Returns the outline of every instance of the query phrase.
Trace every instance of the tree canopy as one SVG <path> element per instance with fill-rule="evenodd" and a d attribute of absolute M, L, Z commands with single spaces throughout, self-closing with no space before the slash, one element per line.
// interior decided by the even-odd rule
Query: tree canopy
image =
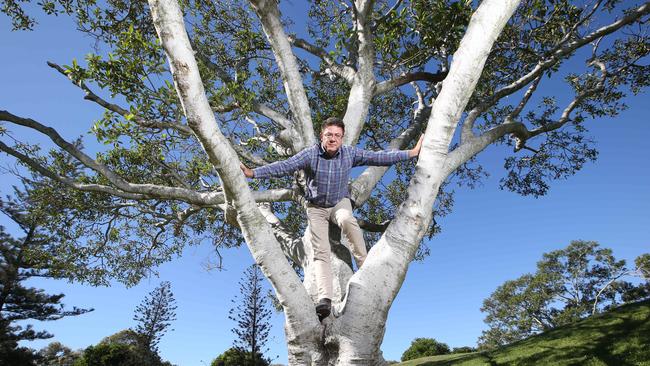
<path fill-rule="evenodd" d="M 32 170 L 43 201 L 55 192 L 64 199 L 46 203 L 54 214 L 49 229 L 69 232 L 60 255 L 75 249 L 75 260 L 89 269 L 78 277 L 93 283 L 111 276 L 132 284 L 185 246 L 210 237 L 217 249 L 243 244 L 237 225 L 225 208 L 220 180 L 186 122 L 147 4 L 140 2 L 48 1 L 41 4 L 47 14 L 71 14 L 79 30 L 96 39 L 96 50 L 81 58 L 48 63 L 53 71 L 69 79 L 106 113 L 89 130 L 106 149 L 93 158 L 84 152 L 82 141 L 68 141 L 43 123 L 2 111 L 1 120 L 40 131 L 60 147 L 44 155 L 25 141 L 14 146 L 2 144 L 0 148 Z M 366 32 L 372 32 L 371 43 L 359 38 L 353 9 L 343 4 L 311 2 L 306 34 L 286 34 L 286 46 L 302 51 L 291 74 L 302 79 L 304 100 L 297 104 L 283 89 L 284 66 L 277 64 L 275 46 L 266 42 L 264 13 L 254 3 L 189 1 L 182 7 L 208 100 L 221 129 L 245 162 L 256 165 L 287 157 L 313 141 L 319 123 L 329 115 L 344 115 L 349 125 L 346 143 L 359 141 L 368 148 L 403 147 L 425 128 L 432 106 L 474 9 L 472 3 L 437 0 L 375 4 Z M 506 157 L 501 187 L 525 195 L 544 195 L 552 182 L 575 173 L 597 156 L 586 122 L 593 117 L 614 116 L 625 108 L 624 96 L 647 87 L 648 66 L 641 62 L 649 50 L 644 30 L 628 26 L 642 18 L 648 7 L 614 1 L 523 1 L 495 43 L 476 88 L 465 109 L 463 135 L 469 138 L 468 131 L 483 131 L 478 138 L 455 143 L 446 179 L 433 209 L 434 216 L 446 215 L 452 206 L 454 183 L 474 185 L 487 173 L 471 158 L 491 142 L 511 145 L 516 153 Z M 372 189 L 363 189 L 366 179 L 354 181 L 351 189 L 369 236 L 375 240 L 380 236 L 372 232 L 394 216 L 396 207 L 404 200 L 412 163 L 396 167 L 397 179 L 376 184 L 380 177 L 373 177 Z M 253 187 L 270 189 L 257 195 L 258 202 L 267 201 L 272 214 L 279 219 L 275 233 L 291 239 L 306 225 L 299 204 L 300 186 L 282 179 L 255 183 Z M 2 7 L 18 31 L 38 27 L 36 12 L 13 0 Z M 563 78 L 571 100 L 565 101 L 554 95 L 535 95 L 540 84 Z M 361 103 L 368 110 L 352 125 L 353 102 L 347 100 L 361 88 L 370 92 Z M 314 122 L 309 131 L 294 131 L 293 121 Z M 99 266 L 88 257 L 99 249 L 106 260 Z M 69 242 L 88 237 L 84 248 L 71 247 Z M 361 67 L 370 54 L 376 59 L 371 67 Z M 363 84 L 369 73 L 374 74 L 375 82 Z M 434 220 L 427 230 L 430 235 L 437 231 Z M 296 133 L 306 136 L 302 140 L 291 137 Z"/>
<path fill-rule="evenodd" d="M 446 343 L 439 342 L 434 339 L 430 338 L 415 338 L 411 343 L 411 344 L 407 350 L 405 350 L 401 358 L 401 361 L 406 361 L 419 358 L 438 355 L 442 355 L 451 353 L 450 348 Z"/>
<path fill-rule="evenodd" d="M 587 126 L 593 118 L 614 117 L 625 108 L 625 96 L 642 92 L 648 84 L 647 1 L 489 0 L 478 2 L 449 0 L 309 2 L 305 30 L 293 28 L 289 10 L 272 1 L 235 2 L 149 0 L 149 4 L 119 0 L 109 2 L 52 0 L 37 4 L 48 14 L 70 14 L 79 30 L 95 40 L 95 49 L 83 58 L 49 62 L 50 67 L 84 93 L 84 98 L 106 111 L 88 130 L 103 147 L 97 152 L 84 148 L 84 140 L 67 138 L 44 122 L 1 110 L 0 150 L 23 164 L 20 173 L 35 193 L 35 202 L 51 216 L 46 229 L 60 238 L 54 254 L 67 264 L 70 278 L 100 284 L 114 278 L 132 285 L 190 245 L 209 238 L 218 250 L 245 244 L 270 281 L 285 312 L 291 363 L 339 358 L 340 364 L 356 358 L 378 360 L 386 317 L 411 261 L 428 253 L 421 240 L 439 231 L 435 218 L 450 212 L 455 184 L 476 185 L 485 174 L 478 157 L 492 143 L 513 148 L 505 158 L 500 188 L 536 197 L 546 194 L 552 182 L 573 175 L 598 156 Z M 373 249 L 362 269 L 353 275 L 346 248 L 334 239 L 336 289 L 332 332 L 324 347 L 311 306 L 310 241 L 304 236 L 304 171 L 283 179 L 247 182 L 239 169 L 240 161 L 255 166 L 286 158 L 315 143 L 320 123 L 329 115 L 341 116 L 346 123 L 345 143 L 371 148 L 405 148 L 423 134 L 424 144 L 418 162 L 398 165 L 388 176 L 385 168 L 368 168 L 350 183 L 351 196 Z M 2 8 L 18 30 L 37 26 L 31 10 L 22 2 L 7 1 Z M 25 127 L 47 137 L 57 148 L 46 152 L 13 132 Z M 373 332 L 346 334 L 341 325 L 354 323 Z M 304 271 L 304 279 L 294 275 L 290 266 Z"/>

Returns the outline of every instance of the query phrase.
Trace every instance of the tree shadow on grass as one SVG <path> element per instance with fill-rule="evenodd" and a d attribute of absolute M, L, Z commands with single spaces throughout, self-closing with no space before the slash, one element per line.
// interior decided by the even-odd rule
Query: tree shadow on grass
<path fill-rule="evenodd" d="M 428 361 L 417 364 L 421 366 L 479 366 L 488 365 L 492 366 L 553 365 L 561 366 L 596 365 L 627 366 L 650 365 L 650 300 L 625 306 L 611 312 L 592 317 L 577 323 L 557 328 L 553 330 L 512 344 L 506 347 L 492 351 L 462 355 L 455 359 Z"/>
<path fill-rule="evenodd" d="M 559 328 L 546 333 L 519 342 L 505 349 L 493 351 L 488 354 L 491 360 L 496 360 L 496 365 L 583 365 L 587 363 L 597 365 L 635 366 L 637 362 L 650 359 L 650 325 L 650 302 L 645 302 L 637 307 L 637 311 L 628 311 L 622 310 L 604 314 L 575 324 Z"/>

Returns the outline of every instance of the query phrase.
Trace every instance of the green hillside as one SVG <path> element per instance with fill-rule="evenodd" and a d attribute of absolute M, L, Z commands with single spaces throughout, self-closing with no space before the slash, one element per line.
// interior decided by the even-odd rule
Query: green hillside
<path fill-rule="evenodd" d="M 428 357 L 400 363 L 399 366 L 446 366 L 519 365 L 547 365 L 562 366 L 576 365 L 599 366 L 650 366 L 650 300 L 624 306 L 610 312 L 589 318 L 572 325 L 562 327 L 529 338 L 490 352 Z"/>

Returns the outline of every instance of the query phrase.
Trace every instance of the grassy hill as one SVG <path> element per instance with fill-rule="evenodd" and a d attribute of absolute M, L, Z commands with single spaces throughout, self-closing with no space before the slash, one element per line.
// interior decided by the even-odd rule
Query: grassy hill
<path fill-rule="evenodd" d="M 558 328 L 529 338 L 490 352 L 485 352 L 427 357 L 400 363 L 399 366 L 437 366 L 532 365 L 575 366 L 579 365 L 594 366 L 650 366 L 650 300 L 626 305 L 606 313 L 586 319 L 574 324 Z"/>

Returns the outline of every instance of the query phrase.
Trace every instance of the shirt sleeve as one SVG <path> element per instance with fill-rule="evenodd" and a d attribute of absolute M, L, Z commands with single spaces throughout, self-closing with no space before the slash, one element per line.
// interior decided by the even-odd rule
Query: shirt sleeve
<path fill-rule="evenodd" d="M 288 175 L 296 171 L 307 168 L 309 164 L 309 151 L 312 149 L 305 149 L 295 155 L 285 160 L 272 163 L 253 169 L 254 174 L 254 178 L 259 178 L 280 177 Z"/>
<path fill-rule="evenodd" d="M 410 159 L 408 151 L 404 150 L 395 150 L 373 151 L 364 150 L 354 147 L 354 157 L 353 166 L 360 166 L 364 165 L 375 166 L 389 166 L 401 161 L 409 160 Z"/>

